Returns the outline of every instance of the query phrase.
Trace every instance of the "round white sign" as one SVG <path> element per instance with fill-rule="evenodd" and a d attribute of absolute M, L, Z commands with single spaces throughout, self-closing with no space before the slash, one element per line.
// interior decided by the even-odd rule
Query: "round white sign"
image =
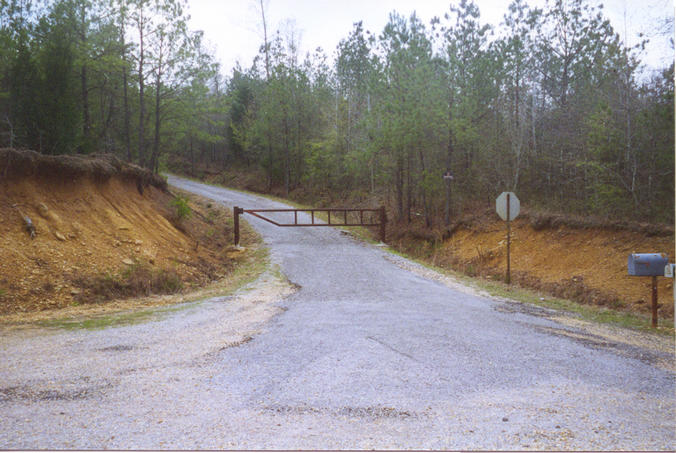
<path fill-rule="evenodd" d="M 508 221 L 514 220 L 518 215 L 520 211 L 520 202 L 516 195 L 512 192 L 503 192 L 497 197 L 496 202 L 496 210 L 501 219 L 505 221 L 510 220 Z M 509 219 L 507 217 L 507 194 L 509 194 Z"/>

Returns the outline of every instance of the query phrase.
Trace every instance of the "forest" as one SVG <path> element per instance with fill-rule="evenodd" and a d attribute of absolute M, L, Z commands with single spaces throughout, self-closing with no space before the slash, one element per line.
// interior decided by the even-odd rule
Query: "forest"
<path fill-rule="evenodd" d="M 454 1 L 429 23 L 392 12 L 383 30 L 368 31 L 357 21 L 335 48 L 301 54 L 297 29 L 270 30 L 262 1 L 257 3 L 264 32 L 258 55 L 247 68 L 240 65 L 225 75 L 205 44 L 203 33 L 188 27 L 188 3 L 184 0 L 0 0 L 0 147 L 27 148 L 46 154 L 109 153 L 157 172 L 168 170 L 196 175 L 196 167 L 218 171 L 231 170 L 261 174 L 267 189 L 287 195 L 298 190 L 337 194 L 358 193 L 378 197 L 387 205 L 397 221 L 407 223 L 416 218 L 428 226 L 444 224 L 473 204 L 489 205 L 502 190 L 516 191 L 523 204 L 535 209 L 602 218 L 674 223 L 674 64 L 650 73 L 643 70 L 644 41 L 627 47 L 604 15 L 602 7 L 583 0 L 552 0 L 543 8 L 533 8 L 524 0 L 513 0 L 500 26 L 482 23 L 479 7 L 470 0 Z"/>

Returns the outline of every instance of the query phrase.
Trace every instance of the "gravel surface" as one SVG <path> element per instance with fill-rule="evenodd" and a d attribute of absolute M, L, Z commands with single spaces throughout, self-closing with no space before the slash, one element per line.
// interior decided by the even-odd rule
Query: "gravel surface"
<path fill-rule="evenodd" d="M 646 346 L 650 342 L 623 343 L 617 334 L 611 339 L 561 321 L 561 313 L 494 299 L 415 269 L 415 264 L 327 228 L 279 228 L 245 215 L 270 247 L 272 260 L 295 286 L 295 293 L 271 273 L 231 298 L 218 298 L 186 305 L 146 323 L 91 331 L 0 331 L 0 448 L 7 449 L 422 449 L 673 450 L 676 446 L 674 353 Z M 248 208 L 271 208 L 284 206 L 262 198 L 170 177 L 170 184 L 228 204 Z"/>

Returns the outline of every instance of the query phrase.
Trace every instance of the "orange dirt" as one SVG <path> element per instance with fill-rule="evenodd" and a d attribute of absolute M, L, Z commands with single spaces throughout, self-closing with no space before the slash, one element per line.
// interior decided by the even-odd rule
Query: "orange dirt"
<path fill-rule="evenodd" d="M 651 298 L 651 277 L 628 277 L 627 272 L 627 258 L 630 253 L 662 252 L 669 254 L 670 262 L 674 262 L 674 236 L 649 236 L 635 231 L 615 231 L 601 228 L 581 229 L 562 226 L 556 229 L 535 230 L 526 219 L 518 219 L 512 223 L 511 268 L 517 282 L 549 290 L 575 286 L 586 287 L 586 302 L 645 312 L 649 310 Z M 486 274 L 496 278 L 503 278 L 506 268 L 506 223 L 496 219 L 473 227 L 460 227 L 443 245 L 434 259 L 438 262 L 448 261 L 460 264 L 472 273 Z M 658 300 L 661 305 L 660 313 L 666 316 L 673 315 L 673 279 L 658 278 Z"/>
<path fill-rule="evenodd" d="M 69 178 L 28 176 L 0 183 L 0 314 L 35 311 L 93 302 L 101 302 L 119 295 L 97 292 L 97 282 L 122 281 L 141 269 L 138 279 L 159 275 L 176 276 L 181 282 L 172 281 L 173 290 L 190 283 L 199 284 L 221 277 L 226 274 L 231 261 L 227 254 L 226 214 L 207 204 L 190 203 L 193 213 L 191 220 L 171 221 L 173 195 L 148 185 L 142 195 L 133 181 L 113 177 L 102 182 L 86 177 Z M 28 216 L 36 227 L 37 236 L 32 240 L 25 228 L 23 216 Z"/>

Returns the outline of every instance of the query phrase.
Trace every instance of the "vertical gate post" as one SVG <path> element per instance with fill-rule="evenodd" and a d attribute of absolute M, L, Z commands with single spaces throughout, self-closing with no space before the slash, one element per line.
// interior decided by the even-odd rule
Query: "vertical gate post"
<path fill-rule="evenodd" d="M 234 223 L 234 245 L 239 247 L 240 237 L 239 220 L 239 216 L 242 210 L 238 207 L 236 205 L 233 209 Z"/>
<path fill-rule="evenodd" d="M 656 328 L 658 324 L 658 292 L 657 277 L 653 275 L 652 280 L 652 328 Z"/>
<path fill-rule="evenodd" d="M 386 236 L 386 227 L 387 219 L 386 215 L 385 206 L 381 206 L 380 209 L 380 241 L 385 244 Z"/>

